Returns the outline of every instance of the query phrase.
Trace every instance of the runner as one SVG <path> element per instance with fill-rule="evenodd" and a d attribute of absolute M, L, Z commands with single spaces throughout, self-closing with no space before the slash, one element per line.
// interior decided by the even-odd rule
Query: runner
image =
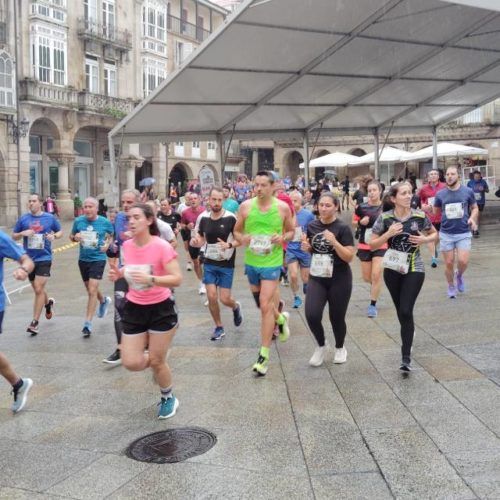
<path fill-rule="evenodd" d="M 350 176 L 346 175 L 344 181 L 340 183 L 340 185 L 342 189 L 342 210 L 346 210 L 345 209 L 349 210 L 350 198 L 350 182 L 349 177 Z M 344 208 L 344 204 L 345 200 L 347 204 L 347 206 L 348 207 Z M 319 196 L 318 199 L 319 201 Z"/>
<path fill-rule="evenodd" d="M 467 268 L 470 254 L 472 234 L 470 230 L 477 231 L 478 206 L 474 194 L 470 188 L 461 186 L 457 166 L 449 166 L 446 170 L 445 177 L 447 188 L 437 193 L 434 202 L 434 213 L 441 214 L 442 220 L 439 236 L 440 247 L 446 267 L 445 274 L 448 284 L 447 296 L 454 299 L 457 295 L 457 290 L 461 293 L 465 292 L 465 284 L 463 276 Z M 455 249 L 456 251 L 457 268 L 455 272 Z"/>
<path fill-rule="evenodd" d="M 190 236 L 187 241 L 187 249 L 190 257 L 193 263 L 195 273 L 199 281 L 199 294 L 206 294 L 206 288 L 202 281 L 202 274 L 201 263 L 199 258 L 200 252 L 199 248 L 192 247 L 189 243 L 190 239 L 195 236 L 196 232 L 195 227 L 198 216 L 206 210 L 200 205 L 201 201 L 199 195 L 193 192 L 190 196 L 190 206 L 183 211 L 181 217 L 181 228 L 188 232 Z"/>
<path fill-rule="evenodd" d="M 426 214 L 438 232 L 440 231 L 441 219 L 441 215 L 438 213 L 434 213 L 433 206 L 436 194 L 441 190 L 446 188 L 446 184 L 444 182 L 440 182 L 438 170 L 434 169 L 428 172 L 428 182 L 421 187 L 419 194 L 422 209 Z M 431 267 L 436 268 L 438 264 L 438 259 L 437 246 L 435 242 L 430 242 L 428 247 L 432 257 L 431 262 Z"/>
<path fill-rule="evenodd" d="M 125 240 L 130 239 L 132 235 L 128 228 L 128 213 L 131 207 L 139 201 L 140 195 L 139 191 L 135 189 L 122 190 L 121 199 L 122 211 L 116 215 L 114 223 L 114 233 L 115 237 L 114 242 L 107 251 L 107 255 L 109 264 L 115 264 L 119 267 L 122 267 L 121 254 L 121 248 Z M 116 365 L 121 363 L 120 346 L 121 342 L 122 328 L 121 321 L 126 300 L 126 294 L 128 291 L 128 282 L 123 278 L 114 281 L 114 326 L 117 343 L 115 351 L 102 361 L 107 364 Z"/>
<path fill-rule="evenodd" d="M 180 218 L 179 223 L 181 237 L 183 241 L 183 245 L 187 256 L 186 269 L 188 271 L 193 271 L 193 263 L 190 256 L 189 251 L 189 241 L 191 237 L 191 231 L 180 223 Z M 191 192 L 186 192 L 184 199 L 185 201 L 178 206 L 177 212 L 181 218 L 184 210 L 185 210 L 191 206 Z"/>
<path fill-rule="evenodd" d="M 2 326 L 5 308 L 5 295 L 3 279 L 3 268 L 4 258 L 9 258 L 18 262 L 20 265 L 13 273 L 14 279 L 25 281 L 35 268 L 35 264 L 15 242 L 0 230 L 0 335 L 2 332 Z M 0 352 L 0 373 L 12 386 L 12 392 L 14 399 L 11 409 L 14 413 L 21 411 L 26 403 L 28 394 L 34 382 L 29 378 L 23 378 L 19 377 L 8 360 L 5 355 Z"/>
<path fill-rule="evenodd" d="M 473 172 L 473 178 L 467 183 L 467 187 L 473 191 L 478 208 L 477 217 L 477 225 L 479 228 L 480 216 L 481 212 L 483 212 L 486 203 L 485 194 L 489 192 L 489 187 L 486 181 L 483 179 L 480 171 L 477 170 Z M 473 236 L 477 238 L 479 237 L 479 230 L 477 229 L 473 231 Z"/>
<path fill-rule="evenodd" d="M 380 294 L 382 283 L 382 260 L 388 245 L 384 245 L 379 249 L 372 251 L 369 244 L 371 238 L 373 225 L 382 211 L 382 196 L 383 192 L 380 183 L 376 181 L 370 181 L 367 186 L 367 201 L 357 205 L 353 217 L 353 222 L 357 227 L 357 234 L 359 234 L 359 241 L 357 255 L 361 263 L 362 276 L 364 281 L 371 284 L 370 293 L 370 303 L 368 307 L 367 316 L 370 318 L 376 318 L 378 313 L 376 305 Z"/>
<path fill-rule="evenodd" d="M 414 327 L 413 310 L 425 278 L 424 264 L 420 254 L 420 245 L 437 240 L 438 233 L 423 211 L 411 209 L 412 187 L 409 181 L 393 184 L 388 193 L 394 206 L 392 210 L 382 213 L 377 219 L 372 229 L 372 236 L 370 243 L 372 250 L 382 248 L 386 243 L 389 247 L 384 256 L 384 280 L 394 303 L 400 324 L 402 361 L 399 369 L 406 372 L 411 371 L 411 352 L 414 335 Z"/>
<path fill-rule="evenodd" d="M 157 219 L 157 223 L 160 233 L 160 237 L 164 240 L 170 243 L 175 250 L 177 243 L 175 234 L 170 224 L 162 220 L 157 217 L 158 213 L 158 205 L 156 201 L 150 200 L 145 203 L 152 209 L 153 213 Z"/>
<path fill-rule="evenodd" d="M 303 294 L 306 295 L 311 257 L 308 252 L 304 252 L 301 248 L 302 235 L 307 231 L 308 224 L 315 219 L 314 215 L 309 211 L 302 207 L 303 198 L 300 192 L 296 190 L 291 192 L 290 197 L 294 207 L 296 224 L 294 238 L 287 246 L 285 258 L 288 268 L 291 288 L 294 295 L 294 299 L 293 308 L 299 308 L 302 304 L 302 300 L 299 295 L 299 285 L 298 281 L 299 269 L 302 281 Z"/>
<path fill-rule="evenodd" d="M 87 198 L 83 204 L 84 215 L 75 218 L 69 239 L 80 244 L 79 259 L 78 263 L 82 279 L 88 294 L 88 298 L 85 321 L 82 331 L 83 338 L 90 337 L 92 330 L 92 320 L 99 302 L 97 317 L 101 318 L 105 316 L 112 301 L 110 297 L 104 297 L 99 290 L 99 283 L 102 277 L 106 263 L 106 254 L 113 235 L 113 227 L 107 219 L 97 215 L 98 201 L 94 198 Z"/>
<path fill-rule="evenodd" d="M 238 327 L 242 324 L 241 304 L 235 301 L 231 294 L 233 279 L 236 253 L 234 249 L 241 245 L 233 238 L 233 231 L 236 221 L 234 214 L 222 208 L 223 202 L 223 190 L 214 186 L 211 191 L 209 197 L 210 211 L 209 215 L 199 218 L 198 234 L 191 240 L 190 245 L 199 248 L 205 245 L 203 272 L 203 282 L 206 286 L 209 310 L 215 323 L 215 328 L 211 338 L 212 342 L 220 339 L 226 335 L 221 319 L 218 297 L 221 302 L 232 310 L 234 325 Z"/>
<path fill-rule="evenodd" d="M 282 342 L 286 341 L 290 334 L 288 323 L 288 313 L 280 313 L 278 309 L 279 303 L 278 282 L 283 261 L 282 243 L 286 241 L 291 241 L 294 235 L 294 228 L 292 214 L 287 204 L 273 197 L 274 185 L 274 179 L 271 173 L 267 171 L 261 171 L 256 174 L 254 185 L 256 197 L 241 203 L 234 232 L 235 239 L 247 247 L 245 255 L 245 272 L 248 278 L 253 296 L 261 313 L 261 346 L 257 361 L 253 366 L 253 370 L 257 375 L 264 376 L 268 371 L 270 349 L 275 321 L 279 326 L 280 332 L 279 337 Z"/>
<path fill-rule="evenodd" d="M 223 195 L 224 197 L 223 208 L 233 213 L 233 214 L 237 214 L 237 213 L 239 209 L 239 203 L 232 197 L 231 196 L 231 189 L 228 185 L 224 185 L 223 188 Z"/>
<path fill-rule="evenodd" d="M 168 199 L 165 198 L 160 201 L 160 210 L 157 214 L 157 218 L 169 224 L 177 238 L 179 231 L 179 226 L 181 218 L 180 214 L 174 211 Z"/>
<path fill-rule="evenodd" d="M 142 371 L 149 367 L 153 370 L 154 377 L 160 388 L 161 397 L 159 405 L 158 419 L 166 419 L 175 415 L 179 402 L 172 392 L 172 375 L 166 360 L 166 355 L 178 325 L 177 311 L 170 288 L 181 285 L 182 277 L 176 252 L 170 244 L 159 238 L 159 231 L 154 214 L 149 206 L 144 204 L 137 204 L 129 210 L 129 228 L 133 238 L 123 243 L 123 253 L 124 267 L 120 268 L 115 265 L 110 266 L 109 277 L 113 282 L 124 277 L 130 285 L 122 319 L 123 332 L 121 344 L 121 354 L 123 365 L 131 371 Z"/>
<path fill-rule="evenodd" d="M 39 194 L 30 194 L 28 201 L 29 212 L 21 216 L 15 225 L 13 232 L 13 240 L 23 239 L 23 246 L 28 255 L 35 263 L 35 267 L 28 277 L 35 294 L 33 309 L 33 318 L 26 331 L 35 337 L 39 330 L 39 322 L 42 311 L 45 307 L 45 319 L 50 320 L 53 315 L 54 298 L 49 297 L 45 289 L 50 273 L 52 262 L 52 240 L 62 238 L 61 225 L 55 216 L 42 210 L 42 201 Z"/>
<path fill-rule="evenodd" d="M 327 348 L 322 320 L 323 312 L 327 302 L 329 306 L 329 316 L 335 339 L 334 363 L 338 364 L 345 363 L 347 358 L 347 351 L 344 345 L 347 329 L 345 318 L 352 290 L 352 273 L 349 264 L 352 260 L 355 252 L 353 235 L 351 229 L 337 217 L 340 209 L 340 202 L 331 192 L 323 192 L 318 201 L 319 219 L 310 222 L 302 239 L 302 250 L 312 253 L 309 284 L 306 296 L 305 311 L 306 319 L 310 329 L 314 336 L 318 345 L 309 361 L 310 366 L 321 366 L 324 361 Z"/>

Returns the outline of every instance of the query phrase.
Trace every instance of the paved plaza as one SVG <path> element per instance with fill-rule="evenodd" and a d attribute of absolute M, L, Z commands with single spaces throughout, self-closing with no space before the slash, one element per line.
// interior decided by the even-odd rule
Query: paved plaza
<path fill-rule="evenodd" d="M 290 310 L 292 335 L 289 342 L 272 347 L 270 368 L 266 378 L 255 379 L 250 369 L 259 348 L 259 315 L 243 275 L 240 253 L 234 292 L 243 305 L 244 324 L 235 330 L 230 311 L 223 312 L 227 335 L 220 344 L 208 340 L 214 326 L 200 296 L 192 273 L 185 273 L 184 283 L 176 293 L 181 325 L 169 357 L 174 376 L 174 391 L 181 404 L 175 418 L 163 422 L 155 419 L 159 393 L 150 372 L 133 373 L 101 363 L 115 348 L 112 314 L 101 320 L 95 319 L 93 336 L 85 341 L 80 334 L 86 300 L 76 264 L 77 249 L 73 247 L 57 253 L 48 290 L 57 300 L 54 320 L 41 320 L 39 336 L 32 338 L 24 331 L 31 319 L 32 293 L 29 287 L 10 296 L 13 303 L 7 310 L 0 346 L 22 376 L 33 378 L 34 384 L 25 410 L 14 416 L 10 413 L 11 398 L 6 381 L 0 380 L 0 499 L 105 498 L 239 498 L 329 499 L 334 498 L 445 498 L 449 499 L 500 498 L 500 238 L 493 228 L 475 240 L 467 281 L 468 292 L 454 300 L 447 299 L 443 268 L 427 269 L 426 281 L 416 306 L 416 336 L 413 353 L 414 371 L 405 378 L 398 369 L 400 358 L 399 326 L 385 286 L 379 304 L 379 317 L 373 321 L 365 317 L 369 296 L 368 286 L 361 282 L 358 259 L 352 264 L 355 285 L 348 313 L 347 364 L 312 368 L 307 364 L 315 345 L 306 325 L 303 309 Z M 217 435 L 217 444 L 205 454 L 178 464 L 154 465 L 133 461 L 123 451 L 136 438 L 165 428 L 201 426 Z M 281 288 L 285 301 L 292 302 L 289 288 Z M 103 288 L 111 295 L 112 285 L 105 279 Z M 6 264 L 6 275 L 14 265 Z"/>

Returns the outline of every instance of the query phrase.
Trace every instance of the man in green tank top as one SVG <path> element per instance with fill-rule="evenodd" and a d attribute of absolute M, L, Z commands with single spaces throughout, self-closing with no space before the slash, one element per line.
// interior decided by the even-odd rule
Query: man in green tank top
<path fill-rule="evenodd" d="M 253 371 L 258 375 L 262 376 L 266 374 L 269 362 L 269 353 L 273 335 L 274 325 L 278 324 L 280 332 L 279 339 L 284 342 L 289 338 L 288 317 L 278 311 L 279 294 L 278 289 L 278 283 L 283 262 L 283 243 L 292 240 L 294 235 L 294 224 L 291 211 L 286 203 L 277 199 L 273 195 L 274 185 L 274 178 L 269 171 L 261 171 L 256 174 L 254 182 L 254 189 L 256 197 L 241 203 L 234 231 L 235 239 L 247 247 L 245 254 L 245 273 L 248 278 L 253 296 L 261 312 L 261 346 L 257 362 L 253 366 Z"/>

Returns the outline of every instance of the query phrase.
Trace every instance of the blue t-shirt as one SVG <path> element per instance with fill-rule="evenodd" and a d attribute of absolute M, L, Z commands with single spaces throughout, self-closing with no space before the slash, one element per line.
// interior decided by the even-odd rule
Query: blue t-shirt
<path fill-rule="evenodd" d="M 300 227 L 303 234 L 307 234 L 307 226 L 311 221 L 315 220 L 315 216 L 308 210 L 303 208 L 298 212 L 296 214 L 296 227 Z M 294 251 L 301 251 L 301 241 L 289 241 L 287 248 Z"/>
<path fill-rule="evenodd" d="M 13 232 L 18 233 L 26 230 L 31 229 L 36 233 L 30 237 L 23 237 L 23 246 L 30 258 L 35 262 L 52 261 L 52 243 L 43 236 L 49 233 L 61 231 L 61 224 L 55 216 L 47 212 L 43 212 L 39 215 L 35 215 L 28 213 L 21 216 L 16 223 Z"/>
<path fill-rule="evenodd" d="M 223 202 L 222 206 L 224 209 L 229 211 L 235 214 L 237 213 L 239 209 L 239 205 L 237 201 L 232 198 L 228 198 Z"/>
<path fill-rule="evenodd" d="M 5 294 L 3 284 L 4 273 L 3 270 L 3 264 L 4 258 L 10 258 L 17 261 L 25 254 L 25 251 L 12 240 L 8 235 L 1 231 L 0 232 L 0 312 L 3 312 L 5 309 Z M 0 326 L 0 332 L 1 330 L 1 324 Z"/>
<path fill-rule="evenodd" d="M 467 187 L 471 189 L 474 193 L 475 198 L 477 205 L 485 205 L 485 193 L 489 191 L 488 185 L 484 179 L 477 180 L 473 179 L 467 183 Z"/>
<path fill-rule="evenodd" d="M 100 248 L 105 242 L 106 235 L 114 235 L 113 226 L 109 220 L 99 215 L 95 220 L 90 221 L 84 216 L 80 216 L 75 219 L 71 233 L 73 234 L 80 233 L 82 237 L 80 244 L 79 260 L 87 262 L 106 261 L 106 253 L 101 251 Z"/>
<path fill-rule="evenodd" d="M 434 206 L 440 208 L 442 216 L 441 231 L 446 234 L 462 234 L 470 232 L 468 224 L 468 220 L 470 216 L 470 208 L 476 206 L 476 202 L 473 191 L 469 188 L 464 186 L 460 186 L 459 190 L 443 189 L 436 194 L 434 202 Z"/>

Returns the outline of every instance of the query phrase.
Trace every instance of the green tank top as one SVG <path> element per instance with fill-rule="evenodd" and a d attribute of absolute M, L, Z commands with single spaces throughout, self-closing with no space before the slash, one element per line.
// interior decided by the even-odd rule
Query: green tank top
<path fill-rule="evenodd" d="M 283 221 L 280 215 L 278 207 L 278 201 L 275 197 L 270 208 L 267 212 L 261 212 L 258 207 L 257 202 L 257 197 L 251 200 L 251 207 L 245 222 L 244 232 L 252 236 L 251 244 L 246 248 L 245 257 L 245 264 L 256 267 L 277 267 L 283 265 L 283 249 L 281 245 L 275 245 L 270 242 L 270 237 L 275 234 L 283 234 Z"/>

